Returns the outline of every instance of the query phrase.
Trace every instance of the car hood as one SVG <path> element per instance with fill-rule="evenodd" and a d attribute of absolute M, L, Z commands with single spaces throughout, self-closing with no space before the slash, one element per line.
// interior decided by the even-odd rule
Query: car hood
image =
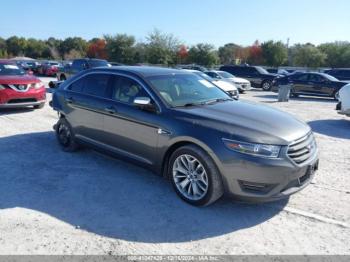
<path fill-rule="evenodd" d="M 289 114 L 270 107 L 248 102 L 230 101 L 219 103 L 208 105 L 186 108 L 177 108 L 176 110 L 181 111 L 183 120 L 190 121 L 192 124 L 209 128 L 222 132 L 225 138 L 258 143 L 280 145 L 287 145 L 296 140 L 304 136 L 312 130 L 308 125 Z"/>
<path fill-rule="evenodd" d="M 0 84 L 27 84 L 40 82 L 40 80 L 34 76 L 30 75 L 10 75 L 6 76 L 0 76 Z"/>

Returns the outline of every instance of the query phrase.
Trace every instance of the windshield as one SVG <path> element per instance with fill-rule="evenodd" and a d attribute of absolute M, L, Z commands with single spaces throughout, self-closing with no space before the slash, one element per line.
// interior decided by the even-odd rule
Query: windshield
<path fill-rule="evenodd" d="M 235 76 L 227 72 L 223 71 L 218 71 L 220 72 L 217 72 L 221 77 L 226 78 L 234 78 Z"/>
<path fill-rule="evenodd" d="M 206 74 L 202 72 L 198 71 L 199 72 L 195 72 L 195 74 L 205 79 L 210 82 L 214 81 L 213 80 L 211 77 Z"/>
<path fill-rule="evenodd" d="M 232 100 L 227 94 L 217 87 L 210 82 L 200 76 L 193 74 L 177 74 L 175 75 L 171 75 L 153 76 L 148 78 L 154 88 L 167 103 L 172 107 L 187 106 L 198 105 L 206 103 L 213 102 L 220 100 Z"/>
<path fill-rule="evenodd" d="M 340 81 L 338 79 L 328 74 L 321 74 L 329 80 L 332 81 Z"/>
<path fill-rule="evenodd" d="M 269 72 L 265 69 L 261 67 L 257 66 L 255 67 L 259 73 L 264 74 L 269 74 Z"/>
<path fill-rule="evenodd" d="M 10 64 L 0 64 L 0 75 L 24 75 L 25 73 L 25 71 L 17 66 L 18 65 Z"/>
<path fill-rule="evenodd" d="M 100 67 L 107 67 L 108 65 L 107 61 L 101 60 L 91 60 L 88 62 L 91 68 Z"/>

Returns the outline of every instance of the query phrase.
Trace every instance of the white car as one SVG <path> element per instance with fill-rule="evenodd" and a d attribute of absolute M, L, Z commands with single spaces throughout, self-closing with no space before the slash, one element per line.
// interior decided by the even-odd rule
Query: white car
<path fill-rule="evenodd" d="M 219 79 L 215 79 L 200 71 L 196 70 L 183 69 L 185 70 L 185 71 L 193 73 L 198 75 L 202 77 L 208 81 L 212 83 L 227 93 L 233 98 L 237 100 L 239 99 L 239 93 L 238 89 L 235 85 L 228 81 Z"/>
<path fill-rule="evenodd" d="M 216 80 L 225 80 L 230 82 L 236 85 L 240 93 L 244 93 L 246 91 L 251 89 L 251 84 L 248 80 L 241 78 L 236 77 L 228 72 L 216 70 L 213 70 L 209 71 L 204 72 L 211 77 Z"/>
<path fill-rule="evenodd" d="M 342 114 L 350 117 L 350 84 L 347 84 L 339 90 L 339 93 L 338 98 L 339 102 L 337 105 L 336 110 L 337 110 L 339 114 Z"/>

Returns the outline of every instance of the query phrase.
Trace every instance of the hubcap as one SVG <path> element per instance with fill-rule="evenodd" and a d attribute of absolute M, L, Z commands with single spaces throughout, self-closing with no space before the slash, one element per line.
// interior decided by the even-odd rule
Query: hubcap
<path fill-rule="evenodd" d="M 69 128 L 66 125 L 62 124 L 59 127 L 58 131 L 58 135 L 60 143 L 64 146 L 68 146 L 70 142 L 70 138 L 71 136 Z"/>
<path fill-rule="evenodd" d="M 263 89 L 266 90 L 268 90 L 270 87 L 270 83 L 266 82 L 263 84 Z"/>
<path fill-rule="evenodd" d="M 206 194 L 208 190 L 208 177 L 205 169 L 198 159 L 188 154 L 184 154 L 176 158 L 173 165 L 172 171 L 175 184 L 180 193 L 186 198 L 192 200 L 199 200 L 203 198 Z"/>

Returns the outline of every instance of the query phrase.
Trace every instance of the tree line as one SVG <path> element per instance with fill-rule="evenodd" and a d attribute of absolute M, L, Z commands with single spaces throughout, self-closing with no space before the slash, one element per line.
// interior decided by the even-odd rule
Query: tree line
<path fill-rule="evenodd" d="M 276 67 L 280 66 L 317 67 L 350 67 L 350 42 L 335 42 L 316 45 L 310 43 L 293 45 L 289 47 L 280 41 L 268 41 L 261 43 L 257 41 L 250 46 L 244 46 L 233 43 L 229 43 L 216 49 L 213 45 L 206 43 L 199 43 L 188 47 L 174 35 L 165 33 L 156 29 L 147 35 L 144 41 L 136 41 L 135 37 L 127 34 L 105 35 L 101 38 L 94 38 L 88 41 L 80 37 L 69 37 L 63 40 L 51 37 L 46 40 L 13 36 L 6 39 L 0 38 L 0 58 L 8 58 L 18 56 L 25 56 L 37 59 L 43 59 L 68 60 L 82 57 L 99 58 L 126 64 L 137 64 L 142 63 L 167 65 L 184 64 L 197 64 L 207 66 L 212 66 L 218 64 L 237 64 L 244 63 Z"/>

